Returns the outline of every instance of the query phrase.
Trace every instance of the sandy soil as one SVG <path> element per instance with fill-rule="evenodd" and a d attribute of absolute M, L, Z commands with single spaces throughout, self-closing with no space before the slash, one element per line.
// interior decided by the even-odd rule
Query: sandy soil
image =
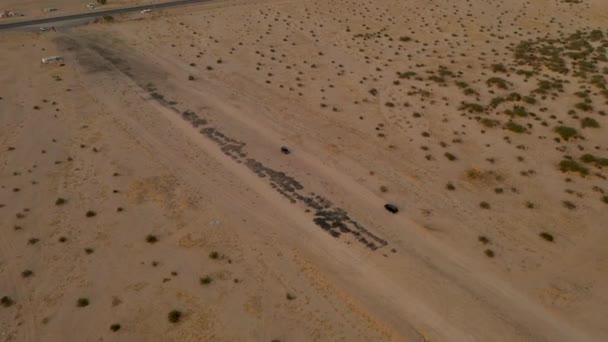
<path fill-rule="evenodd" d="M 441 1 L 356 0 L 308 1 L 220 1 L 157 13 L 120 17 L 114 23 L 96 24 L 43 33 L 7 32 L 0 34 L 0 226 L 4 233 L 0 241 L 0 335 L 4 341 L 338 341 L 600 341 L 608 339 L 608 329 L 603 321 L 608 303 L 608 233 L 607 136 L 608 5 L 601 1 Z M 59 54 L 65 57 L 65 65 L 40 64 L 40 57 Z M 400 206 L 398 215 L 384 210 L 385 202 Z M 281 154 L 280 146 L 289 146 L 291 154 Z M 172 309 L 182 314 L 171 322 Z"/>

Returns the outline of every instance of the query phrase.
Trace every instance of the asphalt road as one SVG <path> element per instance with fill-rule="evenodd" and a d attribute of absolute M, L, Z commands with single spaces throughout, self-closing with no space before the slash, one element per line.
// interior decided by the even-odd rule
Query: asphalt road
<path fill-rule="evenodd" d="M 197 3 L 208 2 L 213 0 L 177 0 L 163 3 L 144 5 L 122 8 L 118 8 L 106 10 L 90 10 L 84 13 L 55 17 L 45 18 L 0 24 L 0 30 L 7 29 L 29 26 L 46 24 L 70 20 L 82 19 L 98 17 L 106 15 L 111 15 L 132 12 L 140 11 L 144 9 L 159 9 Z"/>

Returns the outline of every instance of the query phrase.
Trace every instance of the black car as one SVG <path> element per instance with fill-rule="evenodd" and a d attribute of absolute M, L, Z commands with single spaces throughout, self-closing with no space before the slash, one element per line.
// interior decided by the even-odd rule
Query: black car
<path fill-rule="evenodd" d="M 391 204 L 385 204 L 384 207 L 386 210 L 394 214 L 398 213 L 399 212 L 399 208 L 395 205 Z"/>

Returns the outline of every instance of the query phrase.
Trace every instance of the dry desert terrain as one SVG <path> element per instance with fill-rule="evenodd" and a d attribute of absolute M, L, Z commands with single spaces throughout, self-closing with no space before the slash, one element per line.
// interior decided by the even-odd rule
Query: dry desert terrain
<path fill-rule="evenodd" d="M 0 341 L 608 341 L 608 116 L 608 2 L 601 0 L 219 0 L 143 14 L 126 14 L 47 32 L 19 29 L 0 31 Z M 2 5 L 38 18 L 51 1 L 2 1 Z M 57 0 L 52 4 L 77 13 L 84 2 Z M 62 63 L 41 64 L 41 57 L 62 55 Z M 107 7 L 146 2 L 109 0 Z M 400 207 L 396 215 L 384 209 L 386 202 Z"/>

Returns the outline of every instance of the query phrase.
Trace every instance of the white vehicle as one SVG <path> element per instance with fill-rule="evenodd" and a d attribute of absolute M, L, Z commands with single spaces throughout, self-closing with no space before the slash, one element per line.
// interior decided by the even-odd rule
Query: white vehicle
<path fill-rule="evenodd" d="M 145 10 L 141 10 L 142 15 L 143 14 L 151 12 L 151 9 L 143 9 Z"/>
<path fill-rule="evenodd" d="M 49 30 L 47 27 L 41 27 L 38 29 L 42 32 L 45 32 Z"/>
<path fill-rule="evenodd" d="M 63 57 L 59 56 L 52 56 L 48 57 L 42 58 L 42 63 L 47 64 L 51 62 L 62 62 L 64 61 Z"/>
<path fill-rule="evenodd" d="M 93 10 L 95 9 L 95 5 L 92 3 L 87 4 L 86 6 L 89 10 Z"/>

